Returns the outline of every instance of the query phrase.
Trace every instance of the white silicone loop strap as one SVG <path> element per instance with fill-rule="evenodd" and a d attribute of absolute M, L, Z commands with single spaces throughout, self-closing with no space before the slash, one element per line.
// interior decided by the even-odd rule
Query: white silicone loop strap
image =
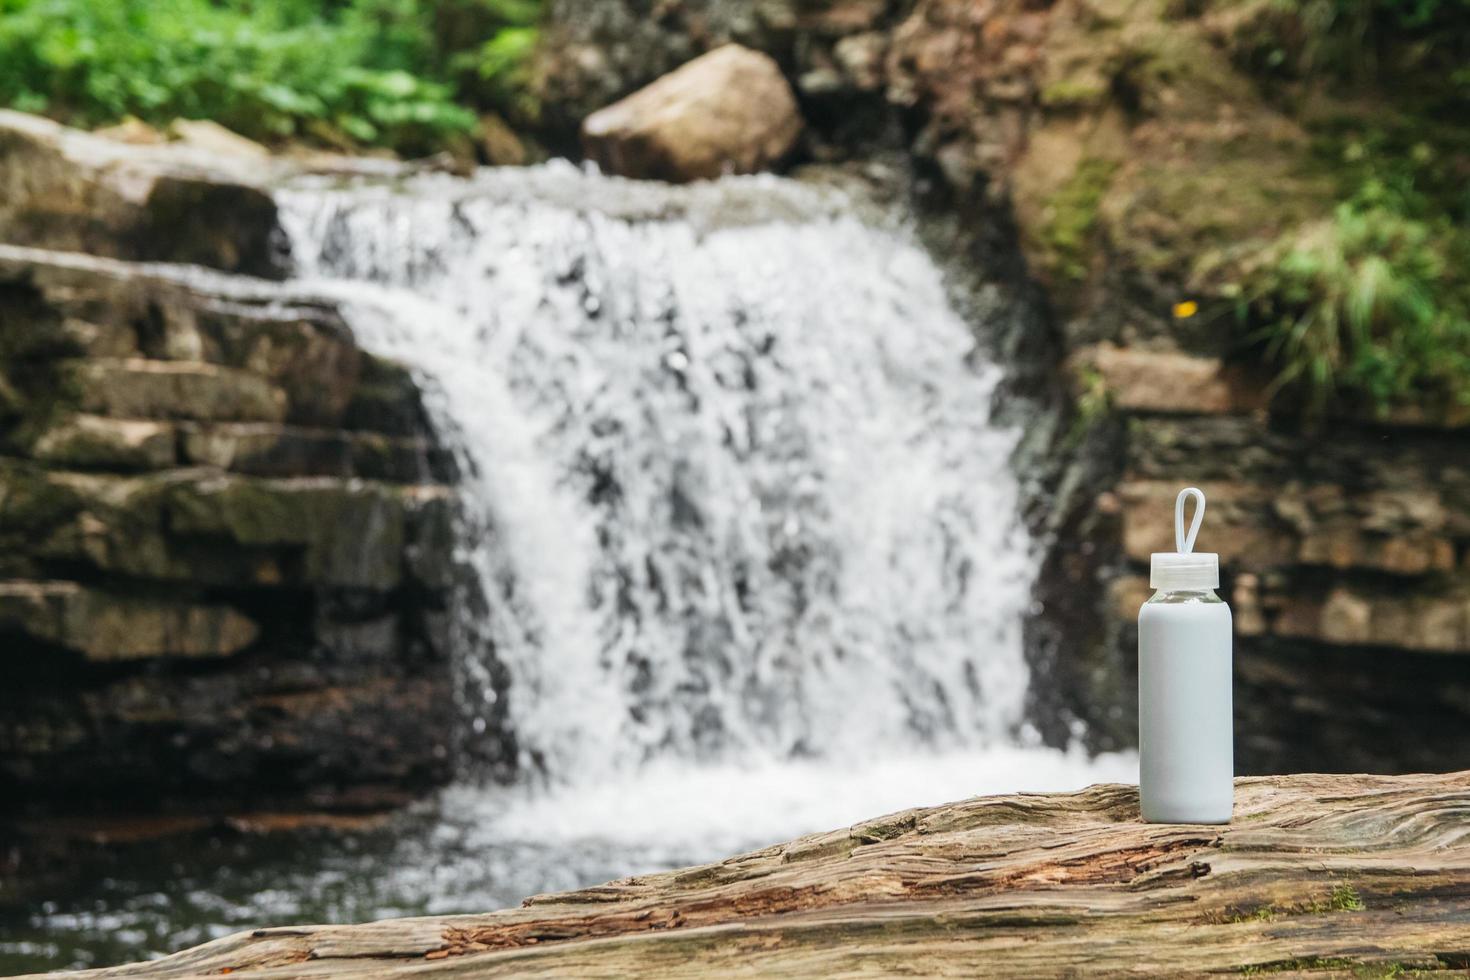
<path fill-rule="evenodd" d="M 1204 493 L 1199 488 L 1189 487 L 1180 491 L 1176 499 L 1175 516 L 1175 532 L 1176 550 L 1180 553 L 1191 553 L 1201 526 L 1206 504 Z M 1186 501 L 1190 497 L 1194 498 L 1197 504 L 1187 536 L 1184 529 L 1184 517 Z"/>

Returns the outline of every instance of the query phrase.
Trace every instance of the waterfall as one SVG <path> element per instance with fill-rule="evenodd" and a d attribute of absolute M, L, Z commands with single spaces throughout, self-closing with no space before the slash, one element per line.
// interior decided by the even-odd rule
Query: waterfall
<path fill-rule="evenodd" d="M 524 772 L 572 785 L 670 762 L 775 766 L 786 760 L 875 760 L 1016 745 L 1027 678 L 1019 631 L 1035 567 L 1009 462 L 1018 434 L 991 421 L 998 372 L 949 301 L 940 271 L 904 229 L 837 191 L 770 177 L 734 178 L 682 188 L 622 181 L 554 162 L 537 168 L 482 171 L 471 180 L 431 174 L 391 184 L 303 181 L 276 194 L 302 288 L 336 297 L 363 345 L 416 371 L 438 430 L 460 455 L 465 473 L 462 554 L 483 595 L 460 616 L 462 689 L 471 733 L 508 725 Z"/>
<path fill-rule="evenodd" d="M 163 952 L 259 924 L 351 921 L 490 910 L 541 893 L 705 861 L 899 810 L 987 792 L 1073 789 L 1098 780 L 1136 780 L 1137 757 L 1042 748 L 1022 713 L 1029 679 L 1019 633 L 1036 568 L 1009 462 L 1019 435 L 991 413 L 1000 372 L 985 352 L 990 322 L 967 323 L 951 304 L 941 272 L 900 221 L 858 196 L 773 177 L 733 178 L 680 188 L 618 180 L 559 164 L 393 180 L 301 180 L 275 192 L 298 270 L 279 287 L 184 266 L 149 266 L 149 273 L 279 302 L 332 299 L 364 347 L 414 370 L 438 435 L 460 460 L 459 563 L 466 574 L 450 619 L 464 762 L 458 779 L 373 830 L 290 839 L 164 841 L 27 919 L 37 943 Z"/>

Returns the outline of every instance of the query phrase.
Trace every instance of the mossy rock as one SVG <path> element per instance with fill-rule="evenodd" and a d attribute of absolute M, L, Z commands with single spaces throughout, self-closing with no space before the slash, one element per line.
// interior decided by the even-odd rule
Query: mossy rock
<path fill-rule="evenodd" d="M 344 411 L 342 425 L 348 429 L 373 431 L 391 435 L 424 435 L 430 432 L 429 421 L 423 408 L 418 386 L 410 370 L 398 363 L 364 354 L 358 383 Z"/>
<path fill-rule="evenodd" d="M 80 391 L 82 409 L 98 414 L 137 419 L 182 419 L 281 422 L 289 409 L 284 391 L 256 374 L 211 364 L 129 358 L 125 359 L 95 359 L 71 362 L 66 366 L 75 387 Z"/>
<path fill-rule="evenodd" d="M 1092 241 L 1098 222 L 1099 206 L 1118 168 L 1117 162 L 1095 158 L 1089 158 L 1082 161 L 1068 181 L 1046 201 L 1042 211 L 1044 223 L 1040 232 L 1040 238 L 1048 264 L 1059 277 L 1079 283 L 1088 277 L 1091 263 Z"/>
<path fill-rule="evenodd" d="M 168 468 L 177 463 L 176 436 L 173 426 L 164 422 L 130 419 L 113 419 L 84 414 L 77 414 L 57 421 L 41 432 L 29 447 L 29 456 L 49 464 L 70 469 L 156 470 Z"/>
<path fill-rule="evenodd" d="M 84 506 L 84 498 L 67 486 L 56 484 L 44 469 L 34 464 L 16 460 L 0 459 L 0 540 L 7 541 L 9 547 L 23 550 L 24 543 L 44 536 L 73 518 Z"/>
<path fill-rule="evenodd" d="M 71 582 L 10 582 L 0 582 L 0 632 L 17 631 L 36 641 L 80 653 L 89 661 L 113 661 L 177 657 L 182 658 L 225 657 L 236 653 L 253 643 L 260 633 L 254 621 L 224 605 L 186 603 L 168 599 L 114 595 Z"/>
<path fill-rule="evenodd" d="M 167 506 L 169 533 L 180 538 L 221 538 L 248 549 L 288 549 L 300 553 L 299 576 L 306 583 L 387 591 L 401 581 L 405 533 L 404 501 L 393 489 L 377 484 L 320 479 L 271 481 L 222 476 L 178 485 L 169 490 Z"/>

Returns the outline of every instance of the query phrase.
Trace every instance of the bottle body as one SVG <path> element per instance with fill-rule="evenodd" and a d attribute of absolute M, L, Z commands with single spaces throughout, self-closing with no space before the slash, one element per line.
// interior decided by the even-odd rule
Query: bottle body
<path fill-rule="evenodd" d="M 1233 806 L 1232 619 L 1229 607 L 1211 590 L 1157 592 L 1139 611 L 1139 722 L 1140 790 L 1143 819 L 1150 822 L 1216 824 L 1229 822 Z"/>

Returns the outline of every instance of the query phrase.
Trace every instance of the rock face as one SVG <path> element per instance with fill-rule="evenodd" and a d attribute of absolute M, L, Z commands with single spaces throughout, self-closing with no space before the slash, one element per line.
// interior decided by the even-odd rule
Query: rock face
<path fill-rule="evenodd" d="M 1043 602 L 1059 614 L 1031 626 L 1050 689 L 1034 691 L 1040 717 L 1053 719 L 1052 738 L 1064 739 L 1068 722 L 1085 721 L 1097 746 L 1126 745 L 1133 737 L 1137 608 L 1147 597 L 1149 553 L 1173 549 L 1172 502 L 1181 485 L 1199 485 L 1210 499 L 1199 548 L 1221 554 L 1222 590 L 1235 611 L 1237 766 L 1245 771 L 1449 769 L 1470 758 L 1470 628 L 1467 571 L 1461 559 L 1470 523 L 1470 470 L 1464 466 L 1468 432 L 1451 421 L 1340 418 L 1305 427 L 1288 406 L 1272 405 L 1262 378 L 1217 356 L 1154 346 L 1144 349 L 1104 343 L 1077 347 L 1065 366 L 1082 411 L 1072 434 L 1079 448 L 1073 477 L 1089 487 L 1075 498 L 1042 576 Z"/>
<path fill-rule="evenodd" d="M 41 118 L 0 109 L 0 240 L 13 244 L 37 246 L 127 259 L 195 262 L 225 270 L 279 278 L 283 274 L 285 245 L 278 232 L 275 205 L 261 186 L 286 166 L 276 161 L 199 146 L 130 144 L 72 130 Z"/>
<path fill-rule="evenodd" d="M 395 171 L 395 163 L 321 154 L 294 158 L 267 155 L 265 149 L 211 122 L 180 120 L 171 128 L 178 142 L 163 142 L 163 135 L 138 125 L 113 127 L 113 138 L 71 129 L 44 118 L 0 109 L 0 242 L 133 260 L 187 262 L 225 271 L 279 279 L 285 276 L 288 254 L 269 189 L 273 183 L 301 173 L 382 173 Z"/>
<path fill-rule="evenodd" d="M 729 173 L 753 173 L 779 162 L 792 148 L 803 126 L 791 88 L 770 56 L 731 44 L 702 55 L 630 96 L 587 117 L 581 129 L 585 153 L 607 172 L 624 176 L 681 182 L 713 178 Z"/>
<path fill-rule="evenodd" d="M 910 810 L 695 868 L 625 879 L 581 891 L 533 897 L 521 908 L 485 914 L 243 932 L 160 960 L 77 975 L 101 978 L 199 977 L 244 971 L 265 976 L 345 976 L 604 977 L 811 976 L 1179 976 L 1274 973 L 1399 977 L 1409 971 L 1463 970 L 1469 962 L 1470 845 L 1461 816 L 1470 804 L 1470 772 L 1440 777 L 1297 776 L 1238 780 L 1234 823 L 1221 827 L 1142 824 L 1133 787 L 1096 786 L 1077 794 L 986 797 L 935 808 Z"/>
<path fill-rule="evenodd" d="M 452 710 L 443 620 L 450 583 L 453 462 L 432 441 L 414 386 L 404 370 L 363 353 L 331 306 L 283 296 L 269 283 L 0 245 L 0 643 L 7 681 L 0 688 L 0 816 L 239 806 L 381 806 L 446 778 Z"/>

